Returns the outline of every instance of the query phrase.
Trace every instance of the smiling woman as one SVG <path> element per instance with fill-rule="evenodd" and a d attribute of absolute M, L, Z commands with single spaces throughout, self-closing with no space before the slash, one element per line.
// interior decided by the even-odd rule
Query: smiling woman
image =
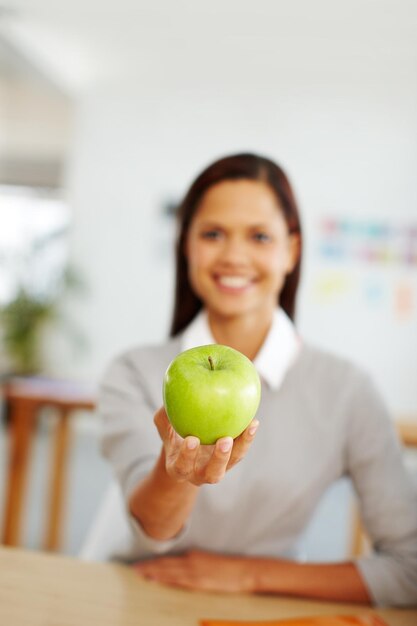
<path fill-rule="evenodd" d="M 349 362 L 305 344 L 295 329 L 295 302 L 300 273 L 302 238 L 297 206 L 287 176 L 274 162 L 251 153 L 223 158 L 208 167 L 191 186 L 180 208 L 176 257 L 176 298 L 170 339 L 162 345 L 136 348 L 115 359 L 103 378 L 99 407 L 102 423 L 102 449 L 117 474 L 129 514 L 129 540 L 108 553 L 108 557 L 136 561 L 139 574 L 165 583 L 194 589 L 260 592 L 355 602 L 403 605 L 417 603 L 417 500 L 414 487 L 406 472 L 391 420 L 369 377 Z M 174 431 L 161 404 L 162 379 L 169 364 L 181 351 L 215 343 L 235 348 L 251 359 L 261 379 L 262 395 L 257 415 L 237 438 L 220 437 L 211 445 L 205 445 L 193 435 L 180 436 Z M 345 474 L 350 477 L 357 492 L 369 536 L 376 549 L 373 555 L 342 563 L 299 563 L 296 544 L 328 486 Z M 209 416 L 213 408 L 207 400 L 201 404 Z M 181 393 L 178 388 L 177 408 L 181 410 Z M 182 393 L 185 405 L 188 396 L 186 387 Z M 112 538 L 118 530 L 112 525 Z"/>
<path fill-rule="evenodd" d="M 285 279 L 279 294 L 279 302 L 291 319 L 295 314 L 295 302 L 301 268 L 301 227 L 297 205 L 290 183 L 282 169 L 267 159 L 243 154 L 217 161 L 204 171 L 194 182 L 184 199 L 179 212 L 180 228 L 176 251 L 177 276 L 176 281 L 176 300 L 171 331 L 173 335 L 185 328 L 199 310 L 203 308 L 203 301 L 191 283 L 194 267 L 189 263 L 191 251 L 200 250 L 196 245 L 198 239 L 220 241 L 224 253 L 239 253 L 238 237 L 251 244 L 252 256 L 260 243 L 265 244 L 266 251 L 259 250 L 259 256 L 266 264 L 275 265 L 275 272 L 279 271 L 279 262 L 284 254 L 288 254 L 288 270 L 281 269 L 281 273 L 285 273 Z M 238 266 L 232 261 L 234 275 L 230 274 L 227 257 L 225 261 L 229 273 L 219 272 L 218 285 L 226 288 L 236 286 L 236 281 L 256 279 L 245 266 L 249 261 L 241 249 L 242 257 Z M 272 292 L 268 296 L 277 300 L 278 295 Z M 194 257 L 197 264 L 199 259 Z"/>
<path fill-rule="evenodd" d="M 264 339 L 286 278 L 293 270 L 299 260 L 300 250 L 300 233 L 290 233 L 279 199 L 268 184 L 262 181 L 244 179 L 222 181 L 212 186 L 204 193 L 191 223 L 185 243 L 185 253 L 189 268 L 188 277 L 191 288 L 210 313 L 210 324 L 219 342 L 223 342 L 222 335 L 227 333 L 228 325 L 239 323 L 240 331 L 232 333 L 236 338 L 236 345 L 231 345 L 251 358 L 255 357 Z"/>

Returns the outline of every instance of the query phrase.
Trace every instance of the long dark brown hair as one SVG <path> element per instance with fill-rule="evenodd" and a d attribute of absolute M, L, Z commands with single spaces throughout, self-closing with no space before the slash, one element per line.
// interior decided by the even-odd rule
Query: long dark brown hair
<path fill-rule="evenodd" d="M 176 246 L 176 274 L 174 310 L 170 336 L 175 336 L 185 328 L 202 308 L 203 304 L 200 298 L 196 295 L 191 286 L 188 275 L 188 264 L 185 252 L 185 244 L 191 222 L 203 195 L 210 186 L 225 180 L 247 179 L 267 183 L 276 195 L 279 206 L 283 212 L 290 233 L 297 233 L 300 237 L 300 252 L 298 260 L 292 272 L 287 275 L 279 297 L 279 304 L 293 321 L 295 314 L 295 302 L 300 277 L 301 257 L 301 227 L 298 208 L 289 180 L 283 170 L 271 160 L 255 154 L 244 153 L 225 157 L 218 160 L 209 166 L 195 179 L 184 198 L 178 210 L 178 232 Z"/>

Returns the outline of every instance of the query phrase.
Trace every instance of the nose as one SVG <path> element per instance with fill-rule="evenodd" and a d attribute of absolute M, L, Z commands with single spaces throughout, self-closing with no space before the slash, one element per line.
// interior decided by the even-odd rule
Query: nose
<path fill-rule="evenodd" d="M 239 237 L 235 236 L 231 236 L 226 238 L 222 247 L 221 252 L 221 258 L 222 262 L 231 265 L 242 265 L 247 263 L 249 258 L 247 247 L 244 241 Z"/>

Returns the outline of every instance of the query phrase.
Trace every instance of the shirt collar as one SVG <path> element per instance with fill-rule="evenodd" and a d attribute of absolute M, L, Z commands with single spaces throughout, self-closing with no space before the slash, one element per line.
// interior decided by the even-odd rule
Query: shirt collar
<path fill-rule="evenodd" d="M 287 372 L 297 357 L 301 344 L 300 338 L 297 334 L 293 323 L 282 308 L 277 308 L 274 313 L 272 322 L 269 332 L 254 361 L 258 373 L 268 386 L 275 390 L 279 388 Z M 202 309 L 187 327 L 181 337 L 181 349 L 185 350 L 202 345 L 207 345 L 216 343 L 211 333 L 206 311 Z"/>

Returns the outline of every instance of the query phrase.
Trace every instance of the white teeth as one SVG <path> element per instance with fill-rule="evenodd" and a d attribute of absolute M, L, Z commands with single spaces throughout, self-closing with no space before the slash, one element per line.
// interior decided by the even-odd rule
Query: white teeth
<path fill-rule="evenodd" d="M 223 286 L 233 288 L 241 288 L 247 286 L 251 282 L 247 278 L 238 276 L 221 276 L 218 280 Z"/>

